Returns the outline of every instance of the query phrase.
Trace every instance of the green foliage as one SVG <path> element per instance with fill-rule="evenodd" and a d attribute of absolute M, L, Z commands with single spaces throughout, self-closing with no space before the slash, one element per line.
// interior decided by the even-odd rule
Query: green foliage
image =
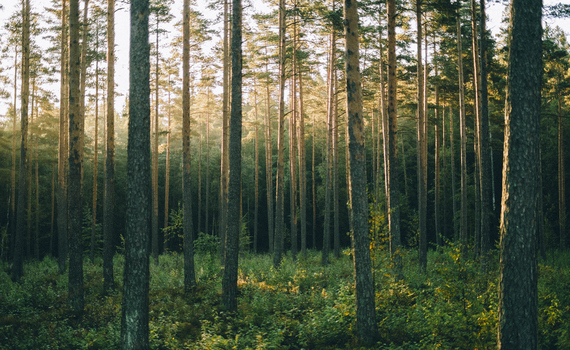
<path fill-rule="evenodd" d="M 201 233 L 196 240 L 196 274 L 198 285 L 190 292 L 185 294 L 183 284 L 183 255 L 174 252 L 162 256 L 158 265 L 150 264 L 150 344 L 153 349 L 356 349 L 355 337 L 355 301 L 353 267 L 348 251 L 325 268 L 321 266 L 319 252 L 309 251 L 307 258 L 286 256 L 280 268 L 273 269 L 271 255 L 248 255 L 241 259 L 238 278 L 239 295 L 237 313 L 227 313 L 220 307 L 221 276 L 219 262 L 213 259 L 217 252 L 217 238 Z M 498 254 L 494 250 L 487 264 L 489 272 L 482 272 L 479 264 L 462 257 L 459 248 L 452 245 L 428 254 L 428 275 L 418 275 L 416 252 L 403 251 L 404 279 L 396 282 L 390 268 L 390 259 L 386 250 L 378 249 L 374 266 L 377 320 L 380 337 L 376 349 L 490 349 L 496 347 Z M 24 276 L 19 284 L 11 282 L 7 263 L 0 264 L 0 349 L 116 349 L 120 347 L 121 300 L 123 257 L 118 254 L 114 261 L 117 291 L 103 296 L 101 259 L 96 259 L 95 264 L 85 264 L 85 312 L 79 320 L 67 308 L 67 276 L 58 274 L 57 261 L 52 258 L 26 264 Z M 561 349 L 570 347 L 570 272 L 567 253 L 552 252 L 539 267 L 539 332 L 541 349 Z"/>

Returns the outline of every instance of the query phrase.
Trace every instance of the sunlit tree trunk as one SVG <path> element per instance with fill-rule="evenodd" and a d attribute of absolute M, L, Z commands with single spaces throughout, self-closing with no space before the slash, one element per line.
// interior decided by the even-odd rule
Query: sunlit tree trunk
<path fill-rule="evenodd" d="M 316 204 L 317 206 L 316 197 L 315 168 L 316 168 L 315 159 L 315 152 L 316 130 L 316 113 L 313 117 L 312 134 L 312 220 L 312 245 L 313 249 L 316 249 L 316 223 L 317 219 L 316 212 Z"/>
<path fill-rule="evenodd" d="M 298 112 L 297 99 L 297 80 L 298 68 L 296 56 L 297 44 L 297 26 L 296 24 L 297 18 L 294 14 L 292 20 L 293 21 L 292 56 L 292 75 L 290 92 L 292 96 L 291 101 L 291 113 L 289 113 L 289 157 L 290 179 L 290 226 L 291 252 L 294 260 L 296 259 L 297 249 L 297 163 L 297 142 L 296 138 L 297 130 L 297 116 Z M 296 0 L 292 6 L 296 7 Z"/>
<path fill-rule="evenodd" d="M 39 138 L 38 133 L 39 131 L 35 133 L 35 191 L 35 218 L 34 241 L 34 257 L 39 261 L 40 257 L 39 242 L 40 244 L 39 227 L 40 202 L 39 199 L 40 190 L 39 183 L 39 169 L 38 146 L 38 140 Z M 35 111 L 36 119 L 39 117 L 38 104 L 36 100 L 36 107 Z M 37 92 L 34 76 L 33 85 L 33 92 L 36 96 Z M 34 104 L 32 102 L 32 109 Z"/>
<path fill-rule="evenodd" d="M 18 44 L 14 45 L 15 50 L 14 71 L 14 86 L 13 117 L 12 142 L 12 157 L 11 180 L 11 185 L 10 208 L 9 219 L 10 227 L 9 231 L 12 243 L 14 243 L 16 235 L 16 165 L 16 145 L 17 123 L 17 83 L 18 61 Z M 10 248 L 13 247 L 11 243 Z M 11 252 L 12 255 L 15 252 Z"/>
<path fill-rule="evenodd" d="M 254 213 L 254 228 L 253 249 L 254 253 L 258 253 L 258 231 L 259 209 L 259 175 L 260 171 L 259 166 L 259 149 L 258 116 L 258 105 L 257 94 L 258 90 L 257 81 L 256 79 L 254 94 L 255 102 L 255 124 L 254 131 L 255 135 L 254 144 L 254 157 L 255 163 L 254 180 L 255 184 Z"/>
<path fill-rule="evenodd" d="M 378 337 L 378 330 L 375 313 L 375 297 L 371 266 L 369 233 L 368 226 L 368 199 L 366 187 L 366 161 L 364 123 L 362 111 L 362 91 L 359 67 L 359 27 L 356 1 L 344 0 L 344 7 L 346 48 L 345 60 L 346 78 L 346 108 L 349 126 L 347 135 L 350 158 L 350 176 L 351 180 L 350 193 L 353 258 L 356 290 L 356 332 L 359 340 L 363 345 L 372 346 Z"/>
<path fill-rule="evenodd" d="M 452 209 L 452 220 L 454 237 L 454 241 L 458 242 L 459 237 L 457 223 L 455 216 L 457 212 L 456 188 L 455 165 L 454 128 L 453 117 L 453 113 L 450 105 L 449 110 L 449 117 L 450 139 L 450 151 L 451 175 Z"/>
<path fill-rule="evenodd" d="M 461 244 L 466 245 L 468 237 L 467 204 L 467 170 L 466 147 L 467 138 L 466 131 L 465 113 L 464 94 L 464 82 L 462 52 L 462 38 L 460 16 L 460 0 L 457 3 L 457 39 L 458 61 L 458 72 L 459 80 L 458 84 L 459 90 L 460 133 L 461 169 L 461 210 L 460 233 L 460 237 Z"/>
<path fill-rule="evenodd" d="M 230 35 L 230 29 L 229 24 L 230 20 L 229 7 L 229 0 L 224 0 L 224 16 L 223 39 L 223 84 L 222 107 L 223 116 L 222 116 L 221 165 L 220 190 L 220 226 L 219 230 L 221 246 L 220 253 L 223 261 L 225 254 L 225 246 L 226 238 L 225 238 L 227 222 L 228 181 L 229 169 L 229 150 L 228 145 L 229 141 L 230 87 Z"/>
<path fill-rule="evenodd" d="M 183 146 L 183 213 L 184 217 L 183 224 L 184 246 L 184 288 L 186 292 L 190 291 L 196 284 L 194 261 L 192 204 L 191 185 L 191 166 L 190 139 L 191 135 L 190 96 L 190 0 L 184 0 L 183 16 L 184 14 L 183 25 L 183 92 L 182 110 L 183 128 L 182 132 Z"/>
<path fill-rule="evenodd" d="M 34 96 L 33 81 L 32 83 L 32 90 L 29 98 L 30 98 L 29 114 L 30 118 L 28 128 L 29 136 L 27 141 L 31 149 L 28 153 L 28 158 L 26 161 L 27 165 L 27 178 L 26 182 L 27 188 L 27 197 L 26 202 L 27 206 L 26 211 L 26 257 L 31 259 L 32 255 L 31 253 L 33 244 L 32 237 L 32 202 L 33 204 L 32 195 L 32 186 L 33 182 L 32 178 L 34 145 L 33 140 L 34 134 L 33 130 L 34 124 Z"/>
<path fill-rule="evenodd" d="M 279 93 L 278 138 L 277 146 L 278 150 L 276 190 L 276 211 L 274 245 L 273 263 L 274 267 L 279 267 L 281 262 L 284 251 L 284 127 L 285 103 L 284 99 L 285 81 L 285 56 L 286 52 L 285 41 L 286 26 L 285 19 L 285 0 L 279 0 Z"/>
<path fill-rule="evenodd" d="M 435 214 L 435 223 L 436 245 L 441 248 L 442 244 L 441 215 L 441 134 L 439 102 L 439 87 L 436 83 L 434 87 L 435 107 L 434 140 L 435 138 L 435 157 L 434 161 L 435 165 Z M 439 75 L 437 63 L 434 66 L 434 74 L 436 77 Z M 434 58 L 437 53 L 437 44 L 434 36 Z"/>
<path fill-rule="evenodd" d="M 103 215 L 104 227 L 103 276 L 105 293 L 114 289 L 113 259 L 114 253 L 113 230 L 114 232 L 114 211 L 115 161 L 115 142 L 114 119 L 115 115 L 114 106 L 114 88 L 115 82 L 114 78 L 115 72 L 114 72 L 115 50 L 114 52 L 115 40 L 114 24 L 115 0 L 108 0 L 107 5 L 107 76 L 106 134 L 105 143 L 106 143 L 104 201 L 104 211 Z"/>
<path fill-rule="evenodd" d="M 540 180 L 540 120 L 541 98 L 542 52 L 542 30 L 541 26 L 542 8 L 541 1 L 523 0 L 513 0 L 511 4 L 509 40 L 507 99 L 503 169 L 503 185 L 500 232 L 501 236 L 500 248 L 501 248 L 499 288 L 498 337 L 498 349 L 538 349 L 538 292 L 537 288 L 538 272 L 536 239 Z"/>
<path fill-rule="evenodd" d="M 155 101 L 154 126 L 152 129 L 154 130 L 152 146 L 152 189 L 153 207 L 151 224 L 152 226 L 152 254 L 155 265 L 158 265 L 159 259 L 158 225 L 158 146 L 159 124 L 159 105 L 160 101 L 159 96 L 159 62 L 160 58 L 159 41 L 159 16 L 157 13 L 156 18 L 156 36 L 155 47 L 156 51 L 155 64 Z"/>
<path fill-rule="evenodd" d="M 299 188 L 300 204 L 301 238 L 301 252 L 305 258 L 307 255 L 307 226 L 306 211 L 307 201 L 306 186 L 307 188 L 306 179 L 306 161 L 305 138 L 305 124 L 303 102 L 303 82 L 302 73 L 300 70 L 298 79 L 299 81 L 299 118 L 298 139 L 299 161 Z"/>
<path fill-rule="evenodd" d="M 229 150 L 231 154 L 229 158 L 230 176 L 229 181 L 227 229 L 226 240 L 226 252 L 224 270 L 222 282 L 222 304 L 226 310 L 237 311 L 237 286 L 238 270 L 240 219 L 241 177 L 241 147 L 242 125 L 242 51 L 241 47 L 242 35 L 241 27 L 242 13 L 241 0 L 233 0 L 232 13 L 232 35 L 231 46 L 232 68 L 231 87 L 232 85 L 231 106 L 230 135 Z"/>
<path fill-rule="evenodd" d="M 265 72 L 267 76 L 266 86 L 266 108 L 264 125 L 265 123 L 265 150 L 266 172 L 267 203 L 268 238 L 269 248 L 269 253 L 273 252 L 274 246 L 274 224 L 273 201 L 272 155 L 272 146 L 271 123 L 271 108 L 270 103 L 271 99 L 270 92 L 270 84 L 268 70 L 268 64 L 266 61 Z"/>
<path fill-rule="evenodd" d="M 168 110 L 167 119 L 166 150 L 165 179 L 164 209 L 164 221 L 163 226 L 164 228 L 168 227 L 169 223 L 169 213 L 170 183 L 170 166 L 171 144 L 171 92 L 172 88 L 171 81 L 171 76 L 172 74 L 169 70 L 168 75 L 168 105 L 167 112 Z"/>
<path fill-rule="evenodd" d="M 390 239 L 390 254 L 393 260 L 395 269 L 394 272 L 399 278 L 402 266 L 399 250 L 401 245 L 400 228 L 400 200 L 397 157 L 397 99 L 396 54 L 395 50 L 396 42 L 396 17 L 395 0 L 388 0 L 387 8 L 388 24 L 388 137 L 388 155 L 386 165 L 387 169 L 387 186 L 388 190 L 387 197 L 388 208 L 387 208 Z"/>
<path fill-rule="evenodd" d="M 567 246 L 566 223 L 566 212 L 565 189 L 565 175 L 564 152 L 564 116 L 562 111 L 563 97 L 560 91 L 558 91 L 558 157 L 558 181 L 559 213 L 559 224 L 560 244 L 560 248 L 564 250 Z"/>
<path fill-rule="evenodd" d="M 67 125 L 68 94 L 69 92 L 67 87 L 68 83 L 68 56 L 67 5 L 67 0 L 62 0 L 62 8 L 61 51 L 61 57 L 60 104 L 59 129 L 58 164 L 58 215 L 57 219 L 58 227 L 58 265 L 60 274 L 65 273 L 68 253 L 68 219 L 67 196 L 67 164 L 68 150 Z"/>
<path fill-rule="evenodd" d="M 92 214 L 91 237 L 90 259 L 92 263 L 94 263 L 95 257 L 96 233 L 97 204 L 98 172 L 98 116 L 99 108 L 98 110 L 99 94 L 99 70 L 98 66 L 99 60 L 97 57 L 95 63 L 95 111 L 94 144 L 93 167 L 93 180 L 92 203 Z M 96 52 L 99 52 L 99 28 L 97 25 L 96 32 Z"/>

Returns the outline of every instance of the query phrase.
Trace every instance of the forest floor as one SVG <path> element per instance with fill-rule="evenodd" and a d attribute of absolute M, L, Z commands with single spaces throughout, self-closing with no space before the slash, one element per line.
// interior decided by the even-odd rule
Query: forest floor
<path fill-rule="evenodd" d="M 320 252 L 309 251 L 308 257 L 293 261 L 289 254 L 279 270 L 273 269 L 271 256 L 243 253 L 240 258 L 238 311 L 234 313 L 223 312 L 220 306 L 221 292 L 221 274 L 218 260 L 206 255 L 196 255 L 197 287 L 189 295 L 183 292 L 183 255 L 173 253 L 161 256 L 157 266 L 151 260 L 150 303 L 150 342 L 153 349 L 356 349 L 354 282 L 352 262 L 348 250 L 326 267 L 320 266 Z M 374 279 L 376 291 L 376 312 L 380 338 L 376 349 L 496 349 L 497 311 L 498 252 L 494 251 L 488 263 L 488 272 L 482 272 L 478 262 L 462 258 L 458 250 L 452 246 L 429 254 L 428 274 L 418 275 L 417 251 L 403 252 L 404 279 L 396 282 L 391 272 L 388 254 L 384 251 L 373 252 Z M 19 284 L 11 283 L 7 263 L 0 264 L 0 349 L 120 349 L 121 300 L 123 255 L 117 255 L 115 259 L 116 292 L 103 296 L 102 261 L 85 262 L 85 312 L 79 317 L 72 315 L 67 306 L 67 275 L 58 275 L 57 260 L 47 257 L 43 261 L 26 263 L 25 275 Z M 546 261 L 541 261 L 539 268 L 539 337 L 541 349 L 570 349 L 570 253 L 550 252 Z"/>

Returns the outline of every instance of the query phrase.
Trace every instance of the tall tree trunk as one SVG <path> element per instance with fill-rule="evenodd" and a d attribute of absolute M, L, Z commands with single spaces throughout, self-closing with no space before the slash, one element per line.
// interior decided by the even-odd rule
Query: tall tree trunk
<path fill-rule="evenodd" d="M 301 238 L 301 250 L 302 254 L 306 259 L 307 255 L 307 229 L 306 208 L 307 204 L 306 183 L 306 166 L 305 133 L 305 125 L 303 99 L 303 83 L 302 72 L 299 71 L 299 116 L 298 141 L 299 161 L 299 188 L 300 204 Z"/>
<path fill-rule="evenodd" d="M 39 195 L 40 191 L 39 182 L 39 169 L 38 146 L 38 132 L 36 132 L 34 137 L 35 141 L 35 205 L 35 218 L 34 241 L 34 256 L 39 262 L 40 256 L 39 243 L 40 239 L 39 234 L 39 220 L 40 206 Z M 37 93 L 36 85 L 34 76 L 33 83 L 33 92 L 35 96 Z M 36 119 L 39 117 L 38 104 L 36 99 L 36 109 L 35 111 Z M 32 102 L 32 109 L 34 104 Z"/>
<path fill-rule="evenodd" d="M 259 175 L 260 171 L 259 166 L 259 149 L 258 116 L 258 102 L 257 95 L 258 91 L 257 80 L 256 80 L 254 93 L 255 103 L 255 124 L 254 131 L 255 135 L 254 144 L 254 155 L 255 163 L 254 180 L 255 184 L 254 213 L 254 228 L 253 249 L 254 253 L 258 253 L 258 231 L 259 209 Z"/>
<path fill-rule="evenodd" d="M 375 296 L 372 275 L 370 253 L 369 249 L 370 245 L 368 225 L 368 198 L 366 188 L 366 163 L 364 123 L 362 111 L 362 91 L 359 67 L 359 37 L 357 3 L 350 0 L 345 0 L 344 7 L 346 47 L 346 89 L 347 93 L 346 106 L 349 126 L 347 135 L 350 158 L 351 188 L 350 192 L 352 237 L 354 272 L 355 270 L 356 298 L 357 337 L 365 346 L 372 346 L 378 337 L 378 329 L 376 324 L 375 307 Z"/>
<path fill-rule="evenodd" d="M 223 55 L 224 59 L 223 66 L 223 87 L 222 106 L 223 118 L 222 116 L 221 165 L 220 192 L 220 226 L 219 230 L 221 246 L 220 253 L 223 261 L 225 254 L 225 244 L 226 240 L 225 236 L 227 227 L 227 212 L 229 164 L 229 130 L 230 108 L 230 43 L 231 29 L 229 25 L 230 21 L 229 6 L 229 0 L 224 0 L 224 18 L 223 41 Z"/>
<path fill-rule="evenodd" d="M 34 148 L 33 139 L 34 134 L 33 130 L 34 122 L 34 98 L 33 87 L 29 98 L 31 99 L 29 109 L 30 109 L 29 116 L 30 114 L 30 119 L 28 127 L 28 131 L 30 135 L 28 138 L 28 144 L 31 145 L 31 149 L 27 156 L 28 156 L 26 163 L 28 164 L 27 169 L 27 178 L 26 182 L 27 186 L 27 198 L 26 202 L 27 206 L 26 211 L 26 257 L 31 258 L 32 256 L 31 251 L 33 243 L 32 238 L 32 184 L 33 152 Z"/>
<path fill-rule="evenodd" d="M 331 145 L 332 149 L 332 174 L 333 196 L 333 210 L 334 214 L 333 219 L 334 254 L 334 258 L 340 258 L 340 226 L 339 219 L 340 215 L 339 200 L 339 187 L 338 164 L 339 155 L 338 144 L 339 133 L 338 130 L 338 96 L 335 92 L 333 100 L 332 129 L 332 141 Z M 336 78 L 336 72 L 335 70 L 334 79 L 334 85 L 336 90 L 337 79 Z"/>
<path fill-rule="evenodd" d="M 172 91 L 171 82 L 171 73 L 169 70 L 168 75 L 168 111 L 167 118 L 166 151 L 165 178 L 164 210 L 164 221 L 163 226 L 164 228 L 168 227 L 169 223 L 169 206 L 170 184 L 170 159 L 171 147 L 170 143 L 171 139 L 171 89 Z"/>
<path fill-rule="evenodd" d="M 479 257 L 481 244 L 482 203 L 481 180 L 482 180 L 481 167 L 482 156 L 481 151 L 481 82 L 479 52 L 479 47 L 477 38 L 478 34 L 477 27 L 477 17 L 476 4 L 475 0 L 471 0 L 471 15 L 472 37 L 473 72 L 473 77 L 475 94 L 474 109 L 474 121 L 475 127 L 474 131 L 475 163 L 475 175 L 474 179 L 475 187 L 475 236 L 474 249 L 475 257 Z"/>
<path fill-rule="evenodd" d="M 115 142 L 114 119 L 115 115 L 114 106 L 114 82 L 115 40 L 114 22 L 115 20 L 115 0 L 108 0 L 107 5 L 107 82 L 106 129 L 106 142 L 104 201 L 104 211 L 103 215 L 104 227 L 103 275 L 105 293 L 114 289 L 113 259 L 114 253 L 113 230 L 114 232 L 114 206 L 115 166 L 114 162 L 115 154 Z"/>
<path fill-rule="evenodd" d="M 293 19 L 292 58 L 292 65 L 293 75 L 291 80 L 291 86 L 290 90 L 292 95 L 291 102 L 291 111 L 289 119 L 289 154 L 290 176 L 290 225 L 291 251 L 293 259 L 296 259 L 297 251 L 297 178 L 297 142 L 296 137 L 297 129 L 296 124 L 298 111 L 297 106 L 297 79 L 298 69 L 296 56 L 297 44 L 297 36 L 296 15 L 293 15 Z M 294 1 L 294 7 L 297 6 L 296 1 Z"/>
<path fill-rule="evenodd" d="M 95 256 L 96 234 L 97 229 L 96 225 L 97 221 L 97 200 L 98 192 L 97 194 L 98 184 L 98 116 L 99 108 L 98 110 L 99 94 L 99 71 L 98 67 L 99 59 L 96 57 L 95 68 L 95 119 L 94 142 L 93 171 L 93 181 L 92 204 L 92 215 L 91 238 L 90 260 L 94 265 Z M 99 28 L 97 25 L 96 34 L 96 52 L 99 52 Z"/>
<path fill-rule="evenodd" d="M 396 45 L 396 30 L 395 32 L 396 19 L 395 0 L 388 0 L 387 10 L 388 22 L 388 137 L 388 155 L 386 164 L 388 177 L 387 178 L 387 189 L 389 190 L 387 194 L 388 211 L 388 224 L 390 235 L 390 254 L 393 260 L 397 278 L 400 277 L 402 265 L 399 250 L 401 245 L 400 226 L 400 209 L 397 155 L 397 95 L 396 60 L 395 43 Z"/>
<path fill-rule="evenodd" d="M 490 221 L 491 209 L 491 203 L 493 195 L 492 188 L 492 184 L 493 180 L 491 168 L 491 159 L 488 102 L 487 73 L 487 42 L 485 4 L 485 0 L 480 0 L 480 44 L 479 48 L 480 54 L 480 89 L 481 103 L 479 131 L 480 153 L 480 167 L 481 205 L 481 254 L 484 259 L 491 247 L 490 235 L 491 225 Z"/>
<path fill-rule="evenodd" d="M 210 165 L 210 158 L 209 154 L 210 150 L 210 143 L 209 138 L 210 128 L 209 130 L 210 122 L 210 113 L 208 107 L 208 112 L 206 114 L 206 181 L 205 188 L 206 186 L 205 199 L 205 233 L 208 234 L 210 233 L 209 228 L 209 208 L 210 180 L 210 173 L 209 169 Z M 210 101 L 210 89 L 208 86 L 207 99 L 207 103 L 209 107 Z"/>
<path fill-rule="evenodd" d="M 454 136 L 454 132 L 453 113 L 450 105 L 449 110 L 449 117 L 450 139 L 450 152 L 451 174 L 451 181 L 452 203 L 452 220 L 454 237 L 454 241 L 457 242 L 459 241 L 459 235 L 458 231 L 457 222 L 455 216 L 457 212 L 456 187 L 455 165 Z"/>
<path fill-rule="evenodd" d="M 155 265 L 158 265 L 159 259 L 158 225 L 158 146 L 159 124 L 159 23 L 160 23 L 158 13 L 155 20 L 157 20 L 156 27 L 156 51 L 155 74 L 155 100 L 154 127 L 152 159 L 152 175 L 153 207 L 151 224 L 152 226 L 152 254 Z"/>
<path fill-rule="evenodd" d="M 539 196 L 540 170 L 540 124 L 542 56 L 542 30 L 541 26 L 542 8 L 541 1 L 513 0 L 511 4 L 511 15 L 509 37 L 509 54 L 507 107 L 505 133 L 503 172 L 503 187 L 500 232 L 501 232 L 501 248 L 499 288 L 498 341 L 498 349 L 538 349 L 538 294 L 537 289 L 538 271 L 536 237 Z"/>
<path fill-rule="evenodd" d="M 68 301 L 72 310 L 79 313 L 83 311 L 84 305 L 83 278 L 82 222 L 83 218 L 82 207 L 82 190 L 83 146 L 84 119 L 81 110 L 80 72 L 81 62 L 79 40 L 79 0 L 70 0 L 70 50 L 69 73 L 69 163 L 68 186 L 69 230 L 69 268 Z"/>
<path fill-rule="evenodd" d="M 54 253 L 54 239 L 55 241 L 54 233 L 55 211 L 55 178 L 56 164 L 52 164 L 52 175 L 51 198 L 51 205 L 50 228 L 50 237 L 49 254 L 53 255 Z"/>
<path fill-rule="evenodd" d="M 313 115 L 312 136 L 312 215 L 312 245 L 313 249 L 316 249 L 316 223 L 317 219 L 316 212 L 316 204 L 317 206 L 316 197 L 316 191 L 315 174 L 316 170 L 315 159 L 315 151 L 316 129 L 316 115 L 317 114 Z"/>
<path fill-rule="evenodd" d="M 150 89 L 149 30 L 148 22 L 149 12 L 148 0 L 131 0 L 130 68 L 129 116 L 127 174 L 127 189 L 124 279 L 122 306 L 121 339 L 122 349 L 149 349 L 149 243 L 151 231 L 152 201 L 152 191 L 150 141 Z"/>
<path fill-rule="evenodd" d="M 562 94 L 558 90 L 558 224 L 560 235 L 560 249 L 566 249 L 566 178 L 566 174 L 564 170 L 564 116 L 562 112 Z"/>
<path fill-rule="evenodd" d="M 417 119 L 417 179 L 419 234 L 419 267 L 420 273 L 425 273 L 427 266 L 427 229 L 426 225 L 427 217 L 426 213 L 427 209 L 427 160 L 424 154 L 424 149 L 426 141 L 425 128 L 426 120 L 426 110 L 424 110 L 424 78 L 422 52 L 423 29 L 422 18 L 422 4 L 421 0 L 416 0 L 416 15 L 418 36 L 417 39 L 417 111 L 416 115 Z"/>
<path fill-rule="evenodd" d="M 184 286 L 186 293 L 194 287 L 196 283 L 194 267 L 193 234 L 192 230 L 193 226 L 192 209 L 191 180 L 191 154 L 190 152 L 191 138 L 190 93 L 190 0 L 184 0 L 184 7 L 183 12 L 184 16 L 183 25 L 183 128 L 182 132 L 183 146 L 183 202 L 184 218 L 183 223 L 184 245 Z"/>
<path fill-rule="evenodd" d="M 17 123 L 17 83 L 18 61 L 18 46 L 16 43 L 15 47 L 14 76 L 14 86 L 13 119 L 12 142 L 12 157 L 11 180 L 10 212 L 9 217 L 10 230 L 9 230 L 11 241 L 10 248 L 12 248 L 17 234 L 16 227 L 16 145 Z M 13 250 L 10 254 L 14 254 Z"/>
<path fill-rule="evenodd" d="M 58 227 L 58 266 L 60 275 L 65 272 L 68 253 L 68 219 L 67 196 L 67 168 L 68 146 L 67 132 L 68 94 L 68 55 L 67 6 L 67 0 L 62 0 L 62 17 L 61 48 L 61 57 L 60 104 L 59 129 L 58 164 L 58 215 L 57 219 Z"/>
<path fill-rule="evenodd" d="M 326 170 L 327 168 L 325 187 L 325 202 L 324 223 L 323 236 L 322 259 L 322 265 L 325 266 L 329 264 L 330 240 L 331 232 L 330 234 L 331 200 L 331 194 L 332 160 L 333 157 L 332 150 L 333 121 L 335 108 L 334 109 L 335 79 L 336 81 L 335 67 L 336 35 L 334 27 L 331 26 L 331 31 L 329 35 L 329 56 L 328 81 L 327 108 L 327 117 L 326 156 Z M 335 9 L 335 1 L 333 0 L 332 2 L 333 12 Z"/>
<path fill-rule="evenodd" d="M 285 0 L 279 0 L 279 100 L 278 133 L 278 153 L 277 168 L 276 191 L 276 209 L 275 230 L 273 264 L 276 268 L 280 266 L 284 249 L 284 125 L 285 105 L 284 101 L 285 79 L 285 56 L 286 52 L 285 41 L 286 28 L 285 17 Z"/>
<path fill-rule="evenodd" d="M 231 83 L 232 87 L 231 104 L 230 137 L 229 151 L 231 152 L 230 159 L 230 171 L 228 201 L 228 218 L 226 240 L 226 251 L 225 264 L 222 285 L 222 303 L 225 309 L 232 311 L 237 311 L 237 288 L 238 266 L 240 221 L 241 173 L 241 152 L 242 118 L 242 52 L 241 48 L 242 34 L 241 28 L 242 14 L 241 0 L 233 0 L 232 13 L 232 39 L 231 44 L 232 72 Z"/>
<path fill-rule="evenodd" d="M 25 225 L 26 225 L 24 217 L 25 209 L 25 194 L 27 167 L 29 166 L 27 162 L 28 115 L 29 82 L 30 74 L 30 66 L 29 62 L 30 56 L 30 18 L 30 9 L 29 0 L 22 1 L 23 10 L 22 13 L 23 18 L 22 27 L 22 75 L 21 98 L 21 135 L 19 179 L 19 190 L 18 195 L 16 233 L 15 239 L 12 268 L 12 281 L 18 281 L 23 275 L 23 244 Z"/>
<path fill-rule="evenodd" d="M 267 76 L 266 87 L 266 102 L 265 125 L 265 150 L 266 172 L 267 203 L 268 238 L 269 252 L 272 253 L 274 248 L 274 223 L 273 202 L 273 198 L 272 155 L 272 143 L 271 126 L 270 85 L 268 70 L 268 64 L 266 61 L 265 70 Z"/>
<path fill-rule="evenodd" d="M 457 3 L 457 41 L 458 59 L 459 91 L 460 127 L 461 163 L 461 210 L 460 233 L 460 240 L 462 245 L 466 245 L 468 237 L 467 206 L 467 170 L 466 147 L 467 136 L 466 131 L 464 93 L 464 82 L 462 52 L 462 40 L 460 14 L 461 5 L 459 0 Z"/>
<path fill-rule="evenodd" d="M 439 101 L 439 87 L 436 83 L 434 87 L 435 101 L 435 123 L 434 127 L 435 139 L 435 197 L 435 214 L 434 212 L 435 220 L 436 245 L 441 248 L 442 244 L 441 212 L 441 137 Z M 434 37 L 434 59 L 437 52 L 437 46 L 435 36 Z M 435 76 L 439 75 L 437 63 L 434 64 Z"/>

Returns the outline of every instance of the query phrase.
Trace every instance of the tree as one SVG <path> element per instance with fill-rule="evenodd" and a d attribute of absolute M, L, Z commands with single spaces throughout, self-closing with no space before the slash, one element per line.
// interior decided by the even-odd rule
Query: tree
<path fill-rule="evenodd" d="M 67 166 L 66 158 L 68 154 L 68 142 L 66 130 L 67 126 L 68 90 L 67 86 L 68 82 L 67 71 L 68 60 L 67 17 L 67 0 L 62 0 L 61 19 L 62 17 L 61 32 L 61 61 L 60 98 L 59 140 L 58 155 L 58 214 L 57 218 L 58 226 L 58 263 L 60 275 L 66 271 L 68 232 L 67 183 Z"/>
<path fill-rule="evenodd" d="M 27 149 L 28 129 L 28 101 L 29 97 L 30 59 L 30 7 L 29 0 L 22 1 L 22 15 L 23 19 L 22 34 L 22 74 L 21 97 L 21 136 L 19 176 L 18 186 L 19 190 L 17 203 L 16 234 L 15 239 L 12 272 L 12 281 L 18 281 L 23 275 L 23 238 L 26 223 L 24 222 L 25 204 L 25 198 L 26 176 L 28 165 Z"/>
<path fill-rule="evenodd" d="M 231 87 L 231 103 L 229 156 L 229 180 L 227 225 L 224 273 L 222 283 L 222 302 L 225 309 L 231 311 L 237 311 L 237 286 L 240 225 L 241 227 L 240 212 L 241 184 L 241 151 L 242 119 L 242 51 L 241 47 L 242 35 L 241 27 L 242 23 L 242 9 L 241 0 L 233 0 L 232 7 L 232 27 L 231 50 L 232 66 Z"/>
<path fill-rule="evenodd" d="M 83 154 L 83 142 L 84 120 L 81 112 L 80 89 L 80 79 L 81 59 L 79 43 L 79 0 L 70 0 L 70 13 L 69 17 L 70 29 L 69 91 L 69 158 L 68 191 L 69 229 L 69 302 L 71 309 L 75 312 L 82 312 L 84 307 L 83 280 L 82 213 L 82 188 Z"/>
<path fill-rule="evenodd" d="M 500 278 L 499 282 L 498 349 L 538 349 L 538 298 L 537 285 L 538 271 L 536 238 L 539 191 L 540 156 L 539 151 L 539 122 L 541 101 L 542 45 L 542 30 L 541 26 L 542 4 L 540 0 L 512 0 L 511 5 L 511 13 L 509 37 L 508 76 L 503 173 L 503 185 L 500 232 L 501 238 Z"/>
<path fill-rule="evenodd" d="M 114 91 L 115 79 L 114 81 L 115 41 L 114 23 L 115 19 L 115 0 L 107 0 L 107 87 L 106 142 L 104 201 L 103 225 L 104 233 L 103 268 L 104 290 L 107 291 L 114 289 L 113 261 L 114 249 L 113 237 L 114 221 L 114 217 L 115 157 L 114 96 Z"/>
<path fill-rule="evenodd" d="M 189 0 L 185 0 L 183 14 L 184 14 L 183 27 L 183 115 L 183 128 L 182 132 L 183 136 L 183 192 L 184 214 L 183 228 L 184 240 L 184 288 L 188 292 L 195 284 L 193 241 L 193 228 L 192 207 L 191 184 L 191 165 L 190 142 L 190 130 L 191 126 L 190 121 L 190 17 Z"/>
<path fill-rule="evenodd" d="M 462 46 L 462 36 L 460 16 L 461 2 L 457 0 L 457 14 L 456 12 L 457 29 L 458 71 L 459 81 L 458 79 L 459 93 L 459 115 L 460 123 L 459 127 L 460 133 L 461 176 L 461 209 L 460 232 L 460 240 L 461 244 L 466 245 L 468 236 L 467 227 L 467 169 L 466 146 L 467 139 L 466 130 L 465 112 L 464 91 L 464 85 L 463 62 L 462 57 L 463 53 Z"/>
<path fill-rule="evenodd" d="M 277 142 L 278 152 L 277 168 L 276 189 L 276 199 L 275 228 L 274 245 L 273 264 L 275 268 L 280 266 L 284 249 L 284 158 L 284 124 L 285 106 L 284 101 L 285 79 L 285 36 L 286 32 L 285 13 L 285 4 L 284 0 L 279 0 L 279 87 L 278 138 Z"/>
<path fill-rule="evenodd" d="M 398 128 L 397 121 L 397 98 L 396 55 L 395 49 L 396 43 L 396 33 L 395 29 L 396 19 L 396 15 L 395 0 L 388 0 L 387 8 L 388 28 L 388 109 L 386 126 L 388 126 L 388 156 L 385 163 L 387 178 L 387 208 L 390 239 L 390 253 L 395 265 L 395 273 L 399 278 L 401 271 L 401 259 L 398 251 L 401 245 L 400 228 L 400 200 L 397 157 L 397 132 Z"/>
<path fill-rule="evenodd" d="M 122 307 L 121 336 L 121 344 L 123 349 L 149 349 L 149 254 L 148 256 L 150 234 L 152 193 L 151 188 L 150 147 L 150 96 L 149 29 L 148 19 L 149 15 L 148 1 L 142 0 L 131 0 L 130 70 L 129 117 L 128 137 L 127 186 L 124 281 Z"/>
<path fill-rule="evenodd" d="M 375 296 L 373 283 L 369 248 L 370 244 L 368 233 L 368 198 L 366 188 L 366 171 L 364 125 L 362 110 L 362 91 L 359 67 L 359 25 L 357 9 L 357 2 L 352 0 L 344 0 L 344 11 L 346 47 L 345 61 L 346 79 L 346 108 L 348 119 L 350 166 L 350 174 L 351 182 L 350 191 L 352 240 L 356 290 L 356 298 L 357 336 L 362 343 L 367 346 L 373 345 L 378 336 L 376 323 L 375 308 Z"/>

